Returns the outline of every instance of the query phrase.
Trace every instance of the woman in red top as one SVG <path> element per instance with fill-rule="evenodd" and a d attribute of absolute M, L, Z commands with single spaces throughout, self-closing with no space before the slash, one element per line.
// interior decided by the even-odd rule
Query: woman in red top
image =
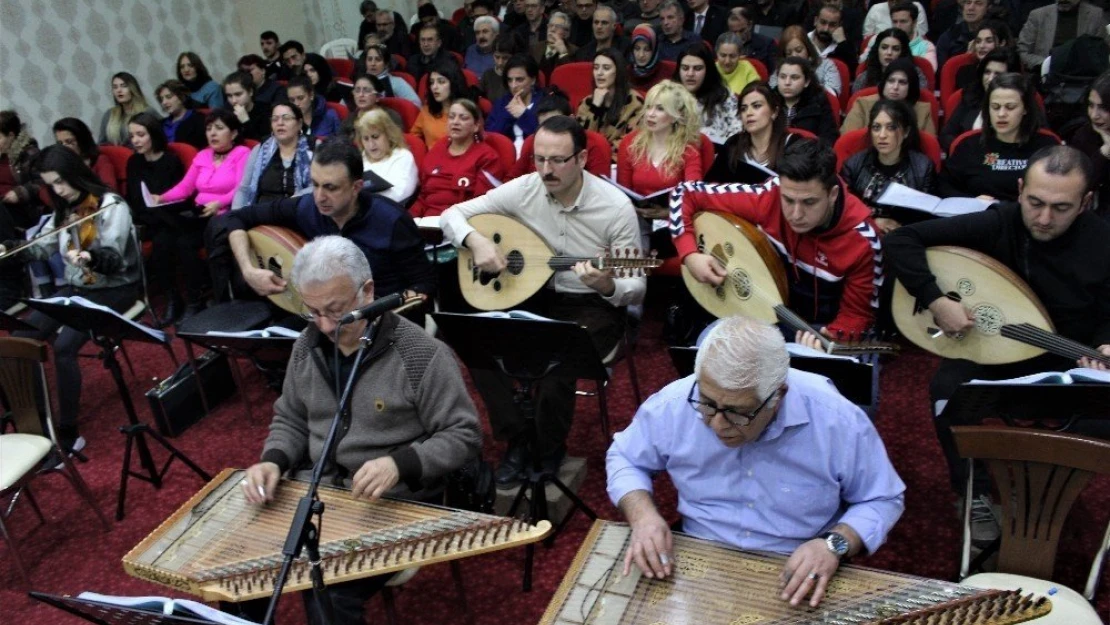
<path fill-rule="evenodd" d="M 645 196 L 673 187 L 682 182 L 702 180 L 703 170 L 700 152 L 701 136 L 701 118 L 696 101 L 687 89 L 678 83 L 665 79 L 649 90 L 645 99 L 639 130 L 630 134 L 623 139 L 618 150 L 617 165 L 617 182 L 628 189 Z M 637 212 L 644 220 L 666 220 L 668 213 L 668 197 L 664 195 L 646 205 L 637 205 Z M 674 248 L 668 241 L 669 234 L 664 227 L 661 236 L 651 238 L 652 247 L 664 258 L 674 254 Z"/>
<path fill-rule="evenodd" d="M 501 181 L 506 177 L 507 164 L 500 161 L 496 150 L 484 140 L 481 111 L 473 101 L 466 99 L 457 99 L 451 103 L 447 116 L 447 135 L 436 143 L 424 158 L 420 173 L 420 191 L 410 211 L 414 217 L 437 216 L 452 205 L 480 196 L 493 187 L 485 173 Z"/>
<path fill-rule="evenodd" d="M 85 123 L 79 119 L 70 117 L 61 119 L 54 123 L 53 130 L 56 142 L 68 148 L 81 156 L 84 162 L 110 191 L 117 192 L 118 176 L 114 166 L 109 158 L 101 155 L 97 145 L 94 140 L 91 131 Z"/>

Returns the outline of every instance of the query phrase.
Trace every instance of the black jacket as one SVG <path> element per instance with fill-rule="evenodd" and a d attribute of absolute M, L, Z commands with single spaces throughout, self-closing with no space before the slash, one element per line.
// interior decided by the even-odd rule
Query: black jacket
<path fill-rule="evenodd" d="M 728 19 L 728 13 L 726 9 L 720 6 L 710 4 L 707 9 L 700 37 L 711 45 L 715 46 L 717 38 L 728 29 L 727 21 Z M 693 11 L 687 11 L 684 24 L 683 30 L 693 33 L 695 24 L 695 17 Z"/>
<path fill-rule="evenodd" d="M 824 94 L 823 89 L 816 90 L 803 94 L 796 107 L 793 119 L 788 125 L 792 128 L 799 128 L 813 133 L 824 143 L 831 147 L 839 137 L 839 128 L 827 99 Z"/>
<path fill-rule="evenodd" d="M 920 191 L 931 194 L 935 185 L 936 174 L 933 162 L 929 157 L 918 151 L 911 151 L 899 164 L 897 172 L 891 175 L 881 172 L 876 152 L 870 149 L 852 155 L 844 164 L 841 170 L 841 177 L 851 192 L 861 198 L 871 209 L 873 217 L 891 217 L 902 223 L 913 223 L 929 216 L 923 213 L 886 206 L 876 202 L 877 197 L 884 191 L 890 182 L 896 182 Z"/>
<path fill-rule="evenodd" d="M 923 306 L 943 295 L 926 261 L 925 249 L 932 246 L 953 245 L 969 248 L 986 254 L 1010 268 L 1026 282 L 1044 305 L 1057 331 L 1061 335 L 1091 346 L 1110 344 L 1110 244 L 1110 224 L 1088 212 L 1081 213 L 1066 233 L 1052 241 L 1040 242 L 1033 239 L 1023 224 L 1020 204 L 1002 201 L 982 212 L 922 222 L 900 228 L 884 237 L 883 244 L 888 269 Z"/>

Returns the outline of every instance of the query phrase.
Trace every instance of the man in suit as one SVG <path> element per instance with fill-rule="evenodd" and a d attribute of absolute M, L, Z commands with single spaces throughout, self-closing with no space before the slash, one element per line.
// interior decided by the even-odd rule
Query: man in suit
<path fill-rule="evenodd" d="M 660 32 L 658 37 L 659 59 L 678 62 L 680 55 L 694 43 L 698 43 L 700 39 L 690 31 L 683 28 L 684 12 L 678 0 L 665 0 L 660 9 Z"/>
<path fill-rule="evenodd" d="M 1033 10 L 1021 30 L 1017 45 L 1023 64 L 1032 69 L 1040 66 L 1053 48 L 1081 35 L 1093 35 L 1107 38 L 1106 26 L 1107 20 L 1104 10 L 1096 5 L 1080 0 L 1058 0 L 1054 4 Z"/>
<path fill-rule="evenodd" d="M 546 39 L 533 42 L 528 49 L 545 74 L 550 74 L 556 66 L 575 60 L 573 54 L 578 50 L 569 40 L 570 30 L 570 21 L 568 15 L 562 12 L 554 12 L 549 17 L 546 26 Z"/>
<path fill-rule="evenodd" d="M 598 4 L 598 0 L 574 0 L 569 3 L 568 11 L 572 9 L 570 42 L 579 48 L 588 44 L 593 38 L 593 20 Z"/>
<path fill-rule="evenodd" d="M 686 14 L 684 29 L 694 34 L 705 41 L 715 44 L 719 35 L 727 30 L 727 13 L 723 7 L 716 5 L 711 5 L 708 0 L 689 0 L 688 4 L 690 11 Z"/>
<path fill-rule="evenodd" d="M 753 32 L 755 21 L 754 10 L 747 6 L 740 6 L 730 9 L 728 20 L 728 29 L 738 35 L 743 42 L 743 48 L 741 52 L 744 56 L 755 58 L 764 64 L 770 71 L 774 71 L 777 49 L 773 40 L 769 37 Z"/>

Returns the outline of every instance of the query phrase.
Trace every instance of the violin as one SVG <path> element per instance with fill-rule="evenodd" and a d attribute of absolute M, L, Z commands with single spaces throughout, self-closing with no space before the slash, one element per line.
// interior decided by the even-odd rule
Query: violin
<path fill-rule="evenodd" d="M 69 239 L 68 251 L 74 251 L 78 253 L 89 248 L 99 235 L 96 220 L 91 218 L 99 212 L 100 198 L 88 194 L 75 208 L 66 219 L 66 227 L 77 229 Z M 82 270 L 82 280 L 84 284 L 89 285 L 93 284 L 97 281 L 97 277 L 87 266 L 78 264 L 77 266 Z"/>

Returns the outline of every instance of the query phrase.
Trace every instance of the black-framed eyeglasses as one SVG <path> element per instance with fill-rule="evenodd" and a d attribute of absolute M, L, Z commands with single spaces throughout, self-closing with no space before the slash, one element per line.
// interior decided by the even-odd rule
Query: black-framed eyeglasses
<path fill-rule="evenodd" d="M 765 398 L 755 410 L 749 413 L 745 413 L 729 408 L 723 408 L 712 402 L 702 401 L 695 397 L 697 386 L 696 381 L 691 387 L 687 400 L 689 404 L 701 417 L 703 421 L 707 422 L 714 416 L 719 413 L 732 425 L 739 428 L 748 426 L 778 393 L 780 389 L 776 389 Z"/>
<path fill-rule="evenodd" d="M 554 166 L 562 166 L 574 159 L 578 155 L 562 156 L 552 156 L 546 157 L 538 155 L 534 155 L 533 160 L 538 169 L 549 163 Z"/>

